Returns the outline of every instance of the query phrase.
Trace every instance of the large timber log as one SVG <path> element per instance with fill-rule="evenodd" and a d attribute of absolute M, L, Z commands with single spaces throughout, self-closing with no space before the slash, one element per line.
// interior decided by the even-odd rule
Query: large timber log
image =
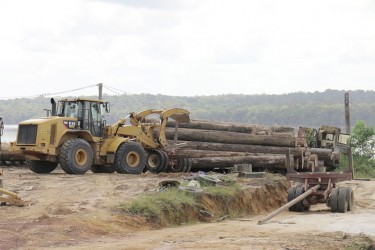
<path fill-rule="evenodd" d="M 183 146 L 180 148 L 184 150 L 190 149 L 197 150 L 219 151 L 238 152 L 256 153 L 275 154 L 286 154 L 290 149 L 290 153 L 296 155 L 302 155 L 307 149 L 303 147 L 286 147 L 270 146 L 254 145 L 238 144 L 218 143 L 212 142 L 190 141 L 179 141 Z M 173 141 L 169 141 L 169 145 L 173 145 Z"/>
<path fill-rule="evenodd" d="M 183 149 L 179 149 L 177 152 L 177 156 L 184 158 L 196 158 L 215 157 L 223 157 L 242 156 L 248 156 L 252 155 L 253 156 L 262 155 L 262 154 L 243 152 L 235 152 L 207 150 L 184 149 Z"/>
<path fill-rule="evenodd" d="M 339 164 L 341 154 L 339 149 L 337 148 L 333 149 L 323 148 L 309 148 L 308 147 L 307 152 L 318 155 L 319 160 L 324 161 L 324 162 L 326 166 L 335 167 Z"/>
<path fill-rule="evenodd" d="M 272 135 L 257 135 L 240 133 L 234 132 L 222 131 L 206 130 L 196 129 L 178 128 L 178 139 L 186 141 L 195 141 L 212 142 L 232 144 L 239 144 L 260 145 L 275 146 L 292 147 L 296 147 L 296 137 L 291 136 L 286 134 Z M 168 140 L 173 140 L 175 132 L 174 128 L 166 128 L 166 136 Z"/>
<path fill-rule="evenodd" d="M 286 170 L 286 155 L 263 155 L 261 156 L 244 156 L 222 157 L 215 157 L 195 158 L 191 159 L 192 163 L 192 169 L 198 169 L 205 168 L 203 169 L 225 168 L 232 167 L 236 164 L 251 164 L 255 168 L 277 169 L 281 169 Z M 293 166 L 293 156 L 291 156 L 291 161 Z"/>
<path fill-rule="evenodd" d="M 275 133 L 285 133 L 294 136 L 295 133 L 294 128 L 290 127 L 282 126 L 271 126 L 255 124 L 244 124 L 229 122 L 212 121 L 204 120 L 197 120 L 191 119 L 189 123 L 183 123 L 179 124 L 179 128 L 185 128 L 207 130 L 224 131 L 233 132 L 253 134 L 267 135 L 271 135 Z M 175 127 L 175 121 L 168 121 L 167 127 Z"/>

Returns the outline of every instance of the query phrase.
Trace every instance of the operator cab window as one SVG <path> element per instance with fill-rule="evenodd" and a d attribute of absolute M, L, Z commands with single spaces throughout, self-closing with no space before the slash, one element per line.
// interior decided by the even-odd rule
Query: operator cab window
<path fill-rule="evenodd" d="M 334 137 L 333 139 L 334 135 L 329 133 L 324 133 L 323 139 L 326 140 L 327 140 L 333 141 Z"/>

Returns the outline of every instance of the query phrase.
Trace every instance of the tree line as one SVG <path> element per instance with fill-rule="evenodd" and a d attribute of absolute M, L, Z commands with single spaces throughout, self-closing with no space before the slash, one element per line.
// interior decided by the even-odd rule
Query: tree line
<path fill-rule="evenodd" d="M 138 112 L 145 109 L 154 109 L 183 108 L 191 111 L 191 118 L 200 119 L 237 122 L 242 123 L 276 125 L 282 125 L 295 127 L 304 126 L 316 128 L 323 124 L 345 128 L 344 111 L 344 90 L 326 90 L 326 91 L 309 93 L 299 92 L 280 95 L 242 95 L 234 94 L 192 97 L 143 94 L 114 96 L 104 94 L 103 99 L 111 103 L 111 113 L 105 115 L 108 124 L 116 122 L 119 118 L 124 117 L 131 112 Z M 27 119 L 46 116 L 46 110 L 51 108 L 49 98 L 40 97 L 32 99 L 22 98 L 18 99 L 0 100 L 0 115 L 3 119 L 5 124 L 14 124 Z M 350 99 L 351 122 L 352 126 L 360 119 L 370 126 L 375 126 L 375 91 L 358 91 L 349 91 Z M 85 98 L 97 99 L 97 96 L 86 96 Z"/>

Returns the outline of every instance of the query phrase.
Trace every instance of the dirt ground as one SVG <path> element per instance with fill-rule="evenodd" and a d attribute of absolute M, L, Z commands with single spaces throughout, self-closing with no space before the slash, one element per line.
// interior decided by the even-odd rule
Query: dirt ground
<path fill-rule="evenodd" d="M 0 206 L 0 249 L 135 249 L 305 249 L 342 249 L 349 246 L 356 250 L 361 243 L 375 239 L 375 180 L 365 181 L 355 180 L 340 184 L 354 188 L 356 210 L 344 214 L 333 213 L 324 205 L 313 206 L 310 212 L 299 213 L 284 212 L 263 225 L 257 225 L 258 220 L 268 214 L 264 212 L 238 219 L 207 223 L 198 223 L 157 229 L 143 218 L 124 215 L 118 208 L 121 203 L 130 201 L 141 194 L 156 191 L 159 181 L 182 178 L 185 174 L 143 174 L 139 176 L 116 174 L 102 174 L 68 175 L 58 169 L 50 174 L 36 174 L 23 167 L 2 167 L 4 173 L 3 178 L 4 188 L 15 192 L 28 203 L 26 207 Z"/>

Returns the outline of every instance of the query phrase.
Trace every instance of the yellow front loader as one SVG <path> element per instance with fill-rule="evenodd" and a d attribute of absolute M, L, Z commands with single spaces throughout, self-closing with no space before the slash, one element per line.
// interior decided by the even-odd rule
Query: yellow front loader
<path fill-rule="evenodd" d="M 35 173 L 51 173 L 59 163 L 61 167 L 67 174 L 83 174 L 91 169 L 94 173 L 103 172 L 111 173 L 115 171 L 119 173 L 138 174 L 145 169 L 161 171 L 179 164 L 178 160 L 174 159 L 170 160 L 165 148 L 168 144 L 165 135 L 165 129 L 168 119 L 174 119 L 178 123 L 189 122 L 189 111 L 177 108 L 166 110 L 146 110 L 139 113 L 131 113 L 126 117 L 121 119 L 113 125 L 106 125 L 103 114 L 110 111 L 109 103 L 100 100 L 80 99 L 67 99 L 61 100 L 57 103 L 51 98 L 52 108 L 51 116 L 24 121 L 19 124 L 16 142 L 11 143 L 12 150 L 25 155 L 29 168 Z M 151 115 L 158 116 L 158 121 L 152 122 L 146 122 L 146 118 Z"/>

